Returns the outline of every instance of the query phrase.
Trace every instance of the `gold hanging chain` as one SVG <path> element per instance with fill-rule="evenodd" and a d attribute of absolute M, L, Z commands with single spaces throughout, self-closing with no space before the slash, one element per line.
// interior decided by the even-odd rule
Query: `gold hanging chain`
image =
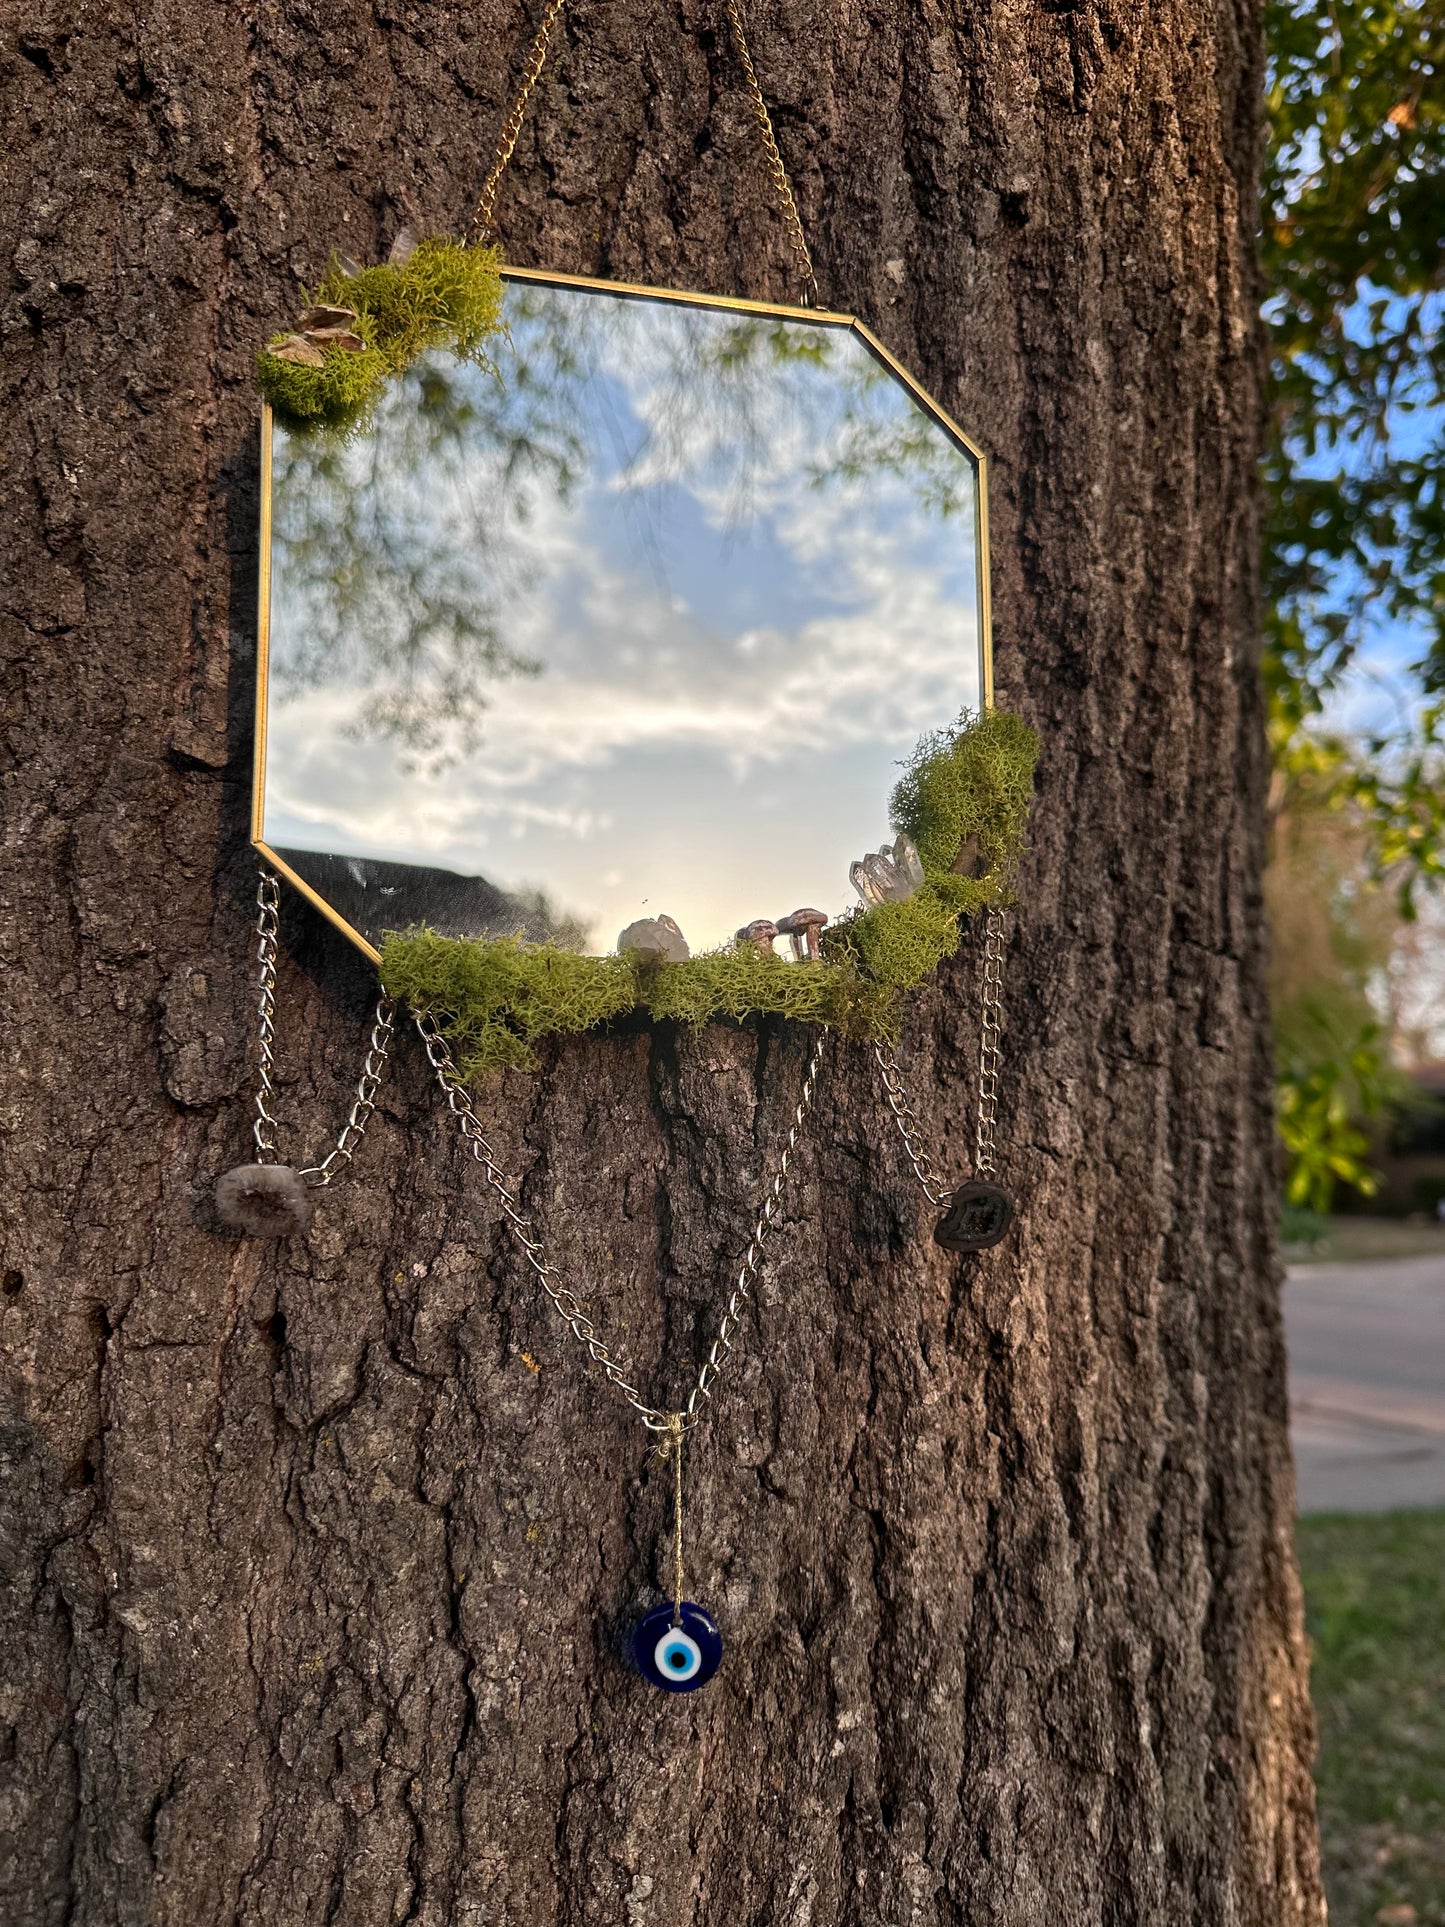
<path fill-rule="evenodd" d="M 567 0 L 549 0 L 524 66 L 522 79 L 500 133 L 491 168 L 482 189 L 471 222 L 471 232 L 480 240 L 495 240 L 495 209 L 502 175 L 512 155 L 524 121 L 528 103 L 546 62 L 551 34 Z"/>
<path fill-rule="evenodd" d="M 804 288 L 803 305 L 819 305 L 819 291 L 801 220 L 774 134 L 770 115 L 754 68 L 736 0 L 724 0 L 737 51 L 747 82 L 754 121 L 761 140 L 788 231 L 790 244 Z"/>
<path fill-rule="evenodd" d="M 686 1427 L 684 1412 L 676 1412 L 669 1415 L 669 1427 L 658 1450 L 664 1459 L 670 1455 L 674 1465 L 673 1524 L 673 1627 L 680 1625 L 684 1585 L 683 1511 L 684 1502 L 683 1479 L 683 1456 Z"/>
<path fill-rule="evenodd" d="M 751 110 L 788 232 L 789 244 L 804 288 L 803 306 L 817 305 L 821 299 L 801 219 L 774 133 L 771 118 L 757 77 L 736 0 L 725 0 L 726 10 L 749 93 Z M 502 176 L 514 152 L 531 96 L 546 64 L 551 35 L 567 0 L 549 0 L 524 65 L 521 81 L 500 132 L 493 162 L 482 189 L 469 228 L 478 241 L 496 240 L 496 207 Z"/>

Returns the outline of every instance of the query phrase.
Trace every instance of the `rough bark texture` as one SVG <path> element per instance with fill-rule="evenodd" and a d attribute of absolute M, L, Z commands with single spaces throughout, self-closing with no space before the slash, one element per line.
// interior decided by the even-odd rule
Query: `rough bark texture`
<path fill-rule="evenodd" d="M 247 1149 L 254 863 L 246 842 L 256 569 L 257 414 L 248 361 L 335 243 L 371 255 L 403 221 L 456 228 L 480 179 L 528 21 L 517 4 L 56 4 L 12 9 L 4 33 L 5 575 L 5 1600 L 0 1911 L 7 1923 L 672 1927 L 1305 1923 L 1321 1920 L 1285 1417 L 1260 924 L 1262 739 L 1254 660 L 1256 372 L 1251 254 L 1261 66 L 1254 0 L 779 0 L 748 15 L 829 304 L 859 312 L 991 450 L 999 693 L 1042 727 L 1043 772 L 1009 961 L 1002 1158 L 1024 1201 L 1019 1235 L 973 1262 L 935 1250 L 864 1052 L 835 1047 L 745 1360 L 691 1460 L 692 1587 L 725 1621 L 725 1671 L 695 1699 L 664 1699 L 618 1665 L 616 1639 L 665 1570 L 666 1491 L 634 1422 L 574 1368 L 406 1041 L 355 1178 L 325 1197 L 310 1237 L 276 1249 L 218 1234 L 209 1187 Z M 805 1041 L 772 1028 L 586 1038 L 487 1097 L 488 1116 L 553 1245 L 663 1397 L 685 1386 L 798 1084 Z M 512 259 L 665 284 L 786 296 L 789 263 L 716 7 L 689 0 L 576 1 L 501 202 Z M 285 1123 L 308 1156 L 340 1125 L 372 990 L 362 961 L 297 908 L 281 983 Z M 915 1005 L 905 1046 L 931 1135 L 962 1148 L 970 1114 L 978 961 L 973 945 Z"/>

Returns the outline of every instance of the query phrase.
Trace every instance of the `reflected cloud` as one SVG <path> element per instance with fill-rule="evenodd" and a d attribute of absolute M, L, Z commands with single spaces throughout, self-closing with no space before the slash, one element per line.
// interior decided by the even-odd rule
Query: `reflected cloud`
<path fill-rule="evenodd" d="M 371 434 L 319 489 L 315 463 L 277 461 L 266 826 L 268 841 L 335 855 L 422 865 L 550 892 L 603 948 L 642 904 L 677 915 L 695 948 L 724 940 L 740 922 L 790 907 L 785 896 L 844 908 L 848 859 L 882 834 L 896 765 L 924 731 L 979 703 L 978 583 L 971 460 L 847 330 L 512 282 L 500 380 L 441 359 L 395 390 Z M 421 433 L 414 416 L 439 383 L 448 398 Z M 380 605 L 363 620 L 350 614 L 361 582 Z M 305 485 L 305 505 L 280 499 Z"/>

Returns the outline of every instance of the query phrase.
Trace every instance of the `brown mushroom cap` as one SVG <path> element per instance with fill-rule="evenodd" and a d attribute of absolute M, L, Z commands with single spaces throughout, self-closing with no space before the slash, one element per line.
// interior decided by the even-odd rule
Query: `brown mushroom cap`
<path fill-rule="evenodd" d="M 788 935 L 799 934 L 810 928 L 820 928 L 829 922 L 828 915 L 814 908 L 801 908 L 777 920 L 776 928 L 777 934 Z"/>
<path fill-rule="evenodd" d="M 266 352 L 277 359 L 307 366 L 323 366 L 325 358 L 322 349 L 299 334 L 291 334 L 278 341 L 267 344 Z"/>
<path fill-rule="evenodd" d="M 761 958 L 774 956 L 773 941 L 777 933 L 777 927 L 770 919 L 754 919 L 735 933 L 735 941 L 739 943 L 747 942 L 753 946 Z"/>
<path fill-rule="evenodd" d="M 305 339 L 318 346 L 333 346 L 349 353 L 363 352 L 366 344 L 363 338 L 348 329 L 339 328 L 314 328 L 306 331 Z"/>
<path fill-rule="evenodd" d="M 296 323 L 297 331 L 304 333 L 320 329 L 349 329 L 358 317 L 352 308 L 338 305 L 316 304 L 307 308 Z"/>

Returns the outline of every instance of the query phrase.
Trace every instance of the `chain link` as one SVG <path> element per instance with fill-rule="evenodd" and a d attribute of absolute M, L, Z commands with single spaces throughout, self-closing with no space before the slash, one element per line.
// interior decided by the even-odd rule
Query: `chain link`
<path fill-rule="evenodd" d="M 895 1057 L 885 1044 L 876 1041 L 874 1051 L 890 1107 L 920 1187 L 930 1202 L 937 1207 L 946 1206 L 952 1195 L 952 1188 L 939 1183 L 931 1157 L 923 1143 L 915 1110 L 908 1095 Z"/>
<path fill-rule="evenodd" d="M 383 996 L 376 1007 L 367 1053 L 350 1113 L 336 1144 L 319 1165 L 302 1168 L 299 1174 L 308 1185 L 319 1188 L 330 1184 L 350 1162 L 364 1134 L 374 1107 L 375 1096 L 384 1075 L 394 1027 L 395 1005 L 389 997 Z"/>
<path fill-rule="evenodd" d="M 712 1386 L 726 1365 L 732 1349 L 731 1342 L 743 1304 L 751 1297 L 766 1241 L 782 1196 L 783 1186 L 799 1136 L 811 1106 L 826 1032 L 818 1036 L 809 1060 L 802 1089 L 779 1163 L 753 1230 L 741 1271 L 684 1413 L 684 1423 L 691 1425 L 700 1416 L 699 1403 L 710 1398 Z"/>
<path fill-rule="evenodd" d="M 545 65 L 552 31 L 566 0 L 549 0 L 530 50 L 520 84 L 500 133 L 491 169 L 484 183 L 471 222 L 472 233 L 480 239 L 495 239 L 495 212 L 501 178 L 514 150 L 525 116 L 530 97 Z"/>
<path fill-rule="evenodd" d="M 741 1271 L 686 1406 L 679 1411 L 651 1407 L 628 1374 L 628 1370 L 600 1337 L 586 1307 L 548 1258 L 532 1224 L 499 1164 L 435 1018 L 420 1012 L 415 1020 L 429 1060 L 466 1143 L 498 1197 L 510 1229 L 551 1304 L 591 1362 L 638 1414 L 648 1430 L 676 1437 L 699 1422 L 701 1408 L 728 1359 L 743 1303 L 750 1298 L 801 1129 L 811 1106 L 824 1040 L 821 1035 L 813 1048 L 784 1148 L 752 1233 Z"/>
<path fill-rule="evenodd" d="M 801 219 L 775 138 L 770 116 L 753 63 L 736 0 L 725 0 L 726 10 L 750 98 L 750 107 L 788 233 L 789 243 L 804 288 L 803 305 L 818 305 L 819 291 Z M 496 208 L 502 176 L 513 154 L 533 92 L 546 64 L 552 32 L 567 0 L 548 0 L 523 68 L 521 80 L 499 134 L 492 165 L 481 190 L 471 221 L 471 232 L 479 241 L 496 238 Z"/>
<path fill-rule="evenodd" d="M 278 1125 L 272 1107 L 274 1101 L 276 964 L 279 927 L 279 876 L 262 868 L 257 894 L 259 1065 L 253 1132 L 259 1164 L 274 1162 L 278 1157 Z M 336 1145 L 319 1164 L 301 1169 L 298 1175 L 313 1189 L 329 1185 L 351 1160 L 364 1135 L 387 1063 L 395 1018 L 395 1002 L 383 992 L 376 1005 L 366 1058 L 348 1117 Z"/>
<path fill-rule="evenodd" d="M 981 1005 L 978 1106 L 975 1139 L 974 1176 L 981 1178 L 996 1175 L 995 1128 L 1001 1059 L 999 1044 L 1001 1030 L 1002 967 L 1004 955 L 1002 914 L 994 901 L 989 903 L 985 912 L 984 966 Z"/>
<path fill-rule="evenodd" d="M 1001 1061 L 999 1042 L 1001 1032 L 1002 970 L 1004 954 L 1002 913 L 995 903 L 988 904 L 984 918 L 984 954 L 979 1061 L 979 1084 L 973 1176 L 979 1178 L 996 1176 L 995 1130 Z M 923 1141 L 917 1115 L 894 1054 L 881 1041 L 873 1047 L 888 1102 L 919 1185 L 931 1204 L 939 1208 L 951 1202 L 954 1187 L 941 1182 Z"/>
<path fill-rule="evenodd" d="M 752 112 L 788 231 L 789 242 L 804 288 L 803 305 L 818 305 L 819 291 L 801 219 L 775 138 L 770 115 L 754 67 L 736 0 L 726 0 L 726 8 L 740 62 L 746 79 Z"/>
<path fill-rule="evenodd" d="M 279 900 L 279 878 L 262 868 L 257 894 L 257 951 L 259 990 L 258 1012 L 259 1026 L 258 1050 L 259 1066 L 253 1130 L 258 1163 L 267 1164 L 277 1158 L 277 1123 L 271 1108 L 274 1098 L 274 1022 Z"/>

